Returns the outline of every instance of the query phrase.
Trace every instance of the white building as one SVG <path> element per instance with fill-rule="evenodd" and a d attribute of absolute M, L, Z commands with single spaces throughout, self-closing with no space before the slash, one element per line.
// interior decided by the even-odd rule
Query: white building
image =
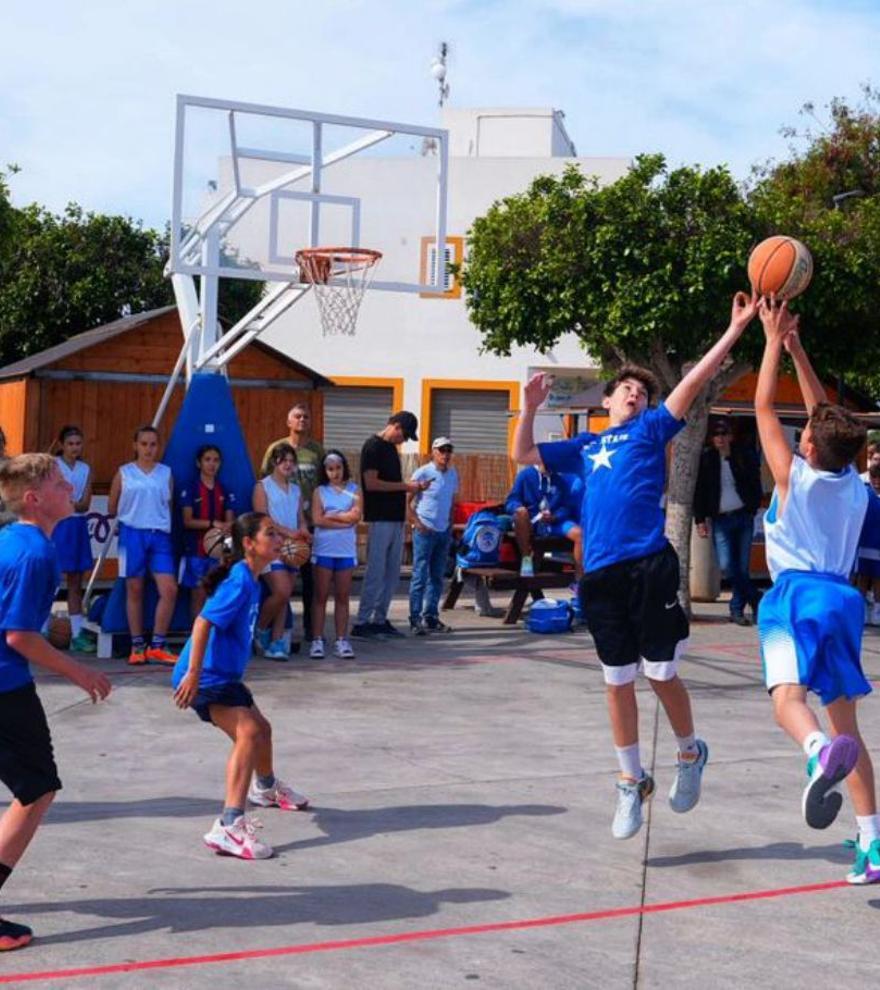
<path fill-rule="evenodd" d="M 442 297 L 376 291 L 365 294 L 355 337 L 322 337 L 314 301 L 309 295 L 283 315 L 265 335 L 269 344 L 330 378 L 341 387 L 326 392 L 324 443 L 356 451 L 371 428 L 379 430 L 393 410 L 410 409 L 420 417 L 419 450 L 426 452 L 434 435 L 452 436 L 459 452 L 508 453 L 513 424 L 511 413 L 519 409 L 522 385 L 532 368 L 553 369 L 561 375 L 585 374 L 591 363 L 572 334 L 546 355 L 522 347 L 506 358 L 480 353 L 480 335 L 469 321 L 461 288 L 451 276 Z M 549 109 L 444 109 L 442 124 L 450 133 L 448 199 L 447 258 L 458 263 L 466 254 L 466 235 L 473 221 L 499 199 L 524 190 L 537 175 L 560 173 L 571 163 L 606 184 L 625 174 L 629 159 L 579 157 L 565 129 L 562 112 Z M 374 208 L 379 201 L 383 222 L 399 233 L 391 252 L 386 246 L 382 265 L 414 282 L 435 264 L 432 205 L 437 164 L 429 155 L 408 157 L 355 157 L 332 166 L 332 191 L 360 197 Z M 264 236 L 259 229 L 267 218 L 256 210 L 235 234 L 235 244 L 241 258 L 259 258 Z M 538 429 L 545 435 L 560 430 L 559 416 L 545 416 Z M 362 227 L 361 246 L 371 247 L 367 224 Z M 302 245 L 291 244 L 291 253 Z"/>

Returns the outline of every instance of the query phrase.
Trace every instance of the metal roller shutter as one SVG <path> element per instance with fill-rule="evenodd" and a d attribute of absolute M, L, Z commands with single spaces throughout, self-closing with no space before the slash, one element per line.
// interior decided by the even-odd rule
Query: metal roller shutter
<path fill-rule="evenodd" d="M 457 452 L 465 453 L 476 452 L 507 454 L 508 450 L 509 395 L 507 391 L 497 390 L 467 390 L 438 388 L 431 391 L 431 426 L 432 438 L 443 435 L 453 440 Z"/>
<path fill-rule="evenodd" d="M 360 452 L 363 443 L 371 434 L 379 431 L 386 425 L 388 418 L 392 413 L 393 392 L 391 387 L 368 387 L 338 386 L 324 391 L 324 433 L 323 444 L 325 448 L 335 448 L 348 452 Z"/>

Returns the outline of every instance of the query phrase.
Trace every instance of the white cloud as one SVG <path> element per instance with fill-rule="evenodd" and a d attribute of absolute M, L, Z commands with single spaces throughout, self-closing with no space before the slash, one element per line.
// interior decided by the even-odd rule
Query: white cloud
<path fill-rule="evenodd" d="M 661 150 L 674 162 L 728 163 L 743 177 L 754 160 L 785 153 L 778 127 L 796 121 L 798 107 L 807 99 L 820 105 L 835 95 L 856 99 L 860 82 L 870 78 L 880 46 L 880 14 L 868 3 L 782 0 L 770 5 L 753 0 L 520 0 L 415 4 L 401 0 L 327 2 L 319 9 L 289 0 L 268 0 L 251 8 L 237 0 L 132 3 L 7 0 L 6 29 L 0 41 L 0 162 L 17 161 L 25 170 L 12 181 L 16 202 L 35 200 L 57 209 L 74 199 L 88 208 L 129 213 L 160 225 L 168 214 L 174 93 L 185 92 L 424 123 L 436 122 L 435 86 L 426 69 L 440 39 L 452 45 L 450 77 L 453 105 L 552 106 L 565 110 L 568 129 L 582 154 L 611 155 Z"/>

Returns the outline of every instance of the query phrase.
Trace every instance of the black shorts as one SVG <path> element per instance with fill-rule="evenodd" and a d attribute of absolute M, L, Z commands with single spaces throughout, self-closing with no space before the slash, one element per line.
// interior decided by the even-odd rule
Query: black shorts
<path fill-rule="evenodd" d="M 254 699 L 249 689 L 242 682 L 229 682 L 218 686 L 201 688 L 198 693 L 191 707 L 204 722 L 212 723 L 210 705 L 222 705 L 228 707 L 253 707 Z"/>
<path fill-rule="evenodd" d="M 62 786 L 54 759 L 52 742 L 44 710 L 32 682 L 18 689 L 0 693 L 0 779 L 22 805 L 30 805 L 46 794 L 60 790 Z"/>
<path fill-rule="evenodd" d="M 654 662 L 668 662 L 674 659 L 677 644 L 689 636 L 689 622 L 678 600 L 679 580 L 679 562 L 673 547 L 667 543 L 665 548 L 646 557 L 615 563 L 584 575 L 580 585 L 580 593 L 582 612 L 602 663 L 611 667 L 621 667 L 636 663 L 642 658 Z"/>

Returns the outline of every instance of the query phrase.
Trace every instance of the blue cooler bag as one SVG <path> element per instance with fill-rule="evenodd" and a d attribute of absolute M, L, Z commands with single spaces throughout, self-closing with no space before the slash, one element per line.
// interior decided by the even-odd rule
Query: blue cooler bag
<path fill-rule="evenodd" d="M 569 603 L 545 597 L 531 604 L 525 626 L 533 633 L 546 634 L 568 632 L 572 627 L 573 613 Z"/>

